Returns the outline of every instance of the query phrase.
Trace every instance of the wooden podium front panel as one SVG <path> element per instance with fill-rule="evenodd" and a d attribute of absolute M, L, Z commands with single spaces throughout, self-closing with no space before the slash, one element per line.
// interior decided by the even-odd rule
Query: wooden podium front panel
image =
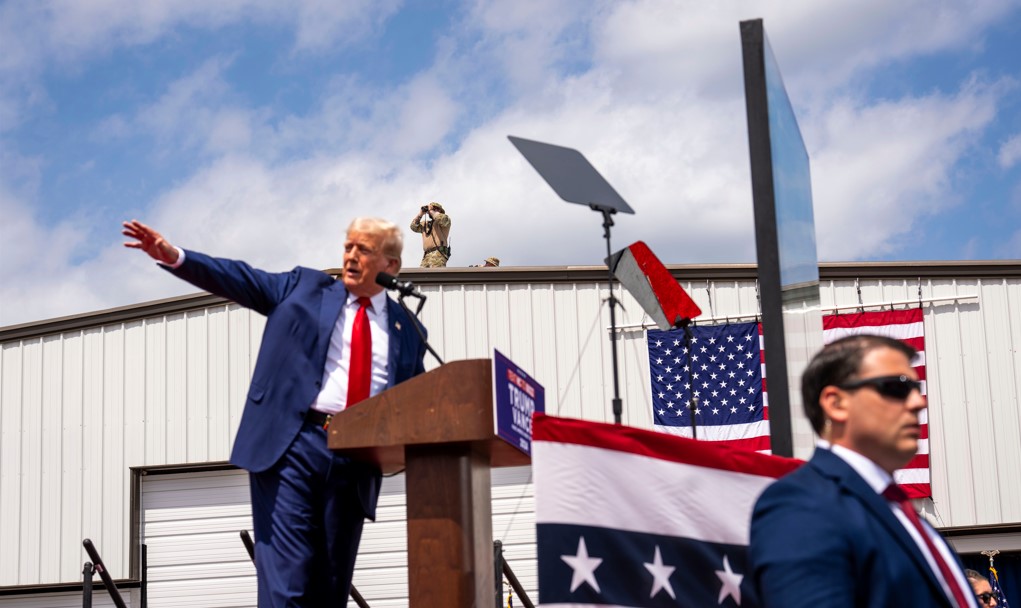
<path fill-rule="evenodd" d="M 488 456 L 467 444 L 447 444 L 439 446 L 408 447 L 406 483 L 409 566 L 409 604 L 411 608 L 433 608 L 439 606 L 458 608 L 493 608 L 495 591 L 491 514 L 491 483 Z"/>

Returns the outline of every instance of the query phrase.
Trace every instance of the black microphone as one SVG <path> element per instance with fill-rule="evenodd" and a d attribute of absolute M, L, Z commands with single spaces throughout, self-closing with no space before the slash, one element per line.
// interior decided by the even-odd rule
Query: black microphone
<path fill-rule="evenodd" d="M 408 281 L 400 281 L 393 275 L 382 271 L 377 273 L 375 281 L 378 285 L 390 290 L 398 290 L 402 296 L 413 296 L 419 298 L 424 297 L 418 290 L 412 282 Z"/>

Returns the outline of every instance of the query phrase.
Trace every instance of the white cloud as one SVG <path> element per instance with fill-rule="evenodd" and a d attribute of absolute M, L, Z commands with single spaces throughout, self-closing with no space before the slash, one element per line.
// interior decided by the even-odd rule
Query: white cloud
<path fill-rule="evenodd" d="M 1000 148 L 998 156 L 998 161 L 1000 166 L 1005 169 L 1009 169 L 1015 166 L 1021 158 L 1021 133 L 1017 133 L 1008 139 Z"/>
<path fill-rule="evenodd" d="M 981 44 L 983 30 L 1017 5 L 1009 0 L 987 0 L 965 4 L 951 1 L 911 0 L 891 3 L 880 0 L 845 0 L 823 3 L 807 0 L 750 3 L 734 0 L 707 3 L 696 0 L 648 0 L 644 2 L 613 3 L 594 29 L 596 55 L 601 66 L 617 73 L 619 95 L 654 94 L 680 86 L 709 96 L 741 94 L 741 67 L 739 21 L 761 18 L 790 90 L 803 100 L 857 83 L 856 78 L 869 69 L 924 54 Z"/>
<path fill-rule="evenodd" d="M 820 258 L 831 260 L 869 258 L 904 250 L 912 242 L 919 242 L 925 237 L 911 231 L 921 217 L 952 207 L 959 202 L 952 184 L 952 168 L 973 143 L 981 129 L 989 124 L 995 114 L 996 87 L 968 87 L 955 96 L 938 95 L 869 104 L 847 99 L 838 100 L 822 114 L 802 123 L 812 158 L 814 202 Z"/>
<path fill-rule="evenodd" d="M 329 0 L 296 0 L 288 2 L 273 0 L 153 0 L 142 2 L 131 0 L 91 0 L 83 2 L 66 2 L 59 0 L 38 0 L 30 2 L 0 2 L 0 132 L 20 123 L 45 100 L 38 83 L 47 71 L 74 72 L 91 61 L 120 49 L 149 44 L 162 38 L 174 35 L 175 29 L 184 27 L 213 30 L 235 24 L 289 28 L 294 32 L 293 54 L 300 55 L 357 44 L 374 36 L 381 26 L 400 6 L 400 0 L 355 0 L 340 2 Z"/>
<path fill-rule="evenodd" d="M 505 139 L 510 134 L 579 148 L 637 212 L 615 217 L 614 249 L 643 238 L 665 262 L 753 261 L 754 243 L 738 20 L 763 15 L 795 103 L 812 162 L 819 253 L 825 259 L 852 259 L 903 251 L 916 218 L 956 204 L 952 169 L 994 117 L 1001 87 L 965 82 L 958 91 L 868 101 L 855 92 L 854 80 L 867 78 L 879 66 L 937 50 L 969 47 L 1005 8 L 999 1 L 978 2 L 965 10 L 947 2 L 922 11 L 919 4 L 789 2 L 764 5 L 759 13 L 736 1 L 700 3 L 660 0 L 592 5 L 582 2 L 500 2 L 479 0 L 444 37 L 432 65 L 392 86 L 371 85 L 355 76 L 323 73 L 328 85 L 306 114 L 278 114 L 252 104 L 229 86 L 230 57 L 215 57 L 166 86 L 161 96 L 137 111 L 107 118 L 96 136 L 129 138 L 143 132 L 155 138 L 158 153 L 198 156 L 202 167 L 152 200 L 140 219 L 161 230 L 176 244 L 251 262 L 271 270 L 338 266 L 343 229 L 355 215 L 379 215 L 405 226 L 421 203 L 441 200 L 454 218 L 452 265 L 467 266 L 495 254 L 505 265 L 598 264 L 605 254 L 600 216 L 582 206 L 563 203 Z M 90 227 L 86 218 L 46 227 L 32 216 L 35 191 L 30 187 L 0 199 L 15 221 L 5 225 L 3 249 L 19 248 L 0 273 L 5 289 L 0 325 L 192 291 L 111 238 L 84 262 L 78 252 L 85 234 L 115 234 L 117 226 Z M 57 47 L 53 31 L 25 44 L 41 66 L 78 48 L 82 59 L 167 36 L 182 24 L 207 28 L 280 16 L 275 2 L 238 1 L 145 3 L 104 24 L 99 17 L 120 4 L 92 3 L 75 9 L 81 32 L 63 16 L 44 15 L 53 30 L 68 30 L 69 43 Z M 286 19 L 295 32 L 294 59 L 347 35 L 343 23 L 370 32 L 395 9 L 353 5 L 327 14 L 336 3 L 307 2 Z M 417 266 L 420 254 L 418 237 L 406 230 L 405 266 Z M 18 179 L 8 174 L 0 184 L 31 182 L 32 160 L 23 160 Z M 999 151 L 1002 166 L 1016 164 L 1015 137 Z M 52 298 L 56 275 L 62 297 Z"/>

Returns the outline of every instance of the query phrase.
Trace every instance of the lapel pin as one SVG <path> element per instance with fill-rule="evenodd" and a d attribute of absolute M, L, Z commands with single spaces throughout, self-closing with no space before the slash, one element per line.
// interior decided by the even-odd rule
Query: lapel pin
<path fill-rule="evenodd" d="M 401 330 L 402 327 L 400 322 L 398 321 L 396 322 L 395 323 L 395 327 L 398 331 Z"/>

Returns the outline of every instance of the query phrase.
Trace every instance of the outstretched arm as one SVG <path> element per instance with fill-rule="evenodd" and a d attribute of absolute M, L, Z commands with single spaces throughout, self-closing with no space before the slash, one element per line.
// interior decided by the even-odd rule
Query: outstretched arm
<path fill-rule="evenodd" d="M 123 222 L 123 235 L 136 240 L 123 243 L 125 247 L 139 249 L 143 251 L 156 261 L 169 265 L 176 263 L 179 256 L 177 248 L 172 245 L 157 231 L 136 220 Z"/>

